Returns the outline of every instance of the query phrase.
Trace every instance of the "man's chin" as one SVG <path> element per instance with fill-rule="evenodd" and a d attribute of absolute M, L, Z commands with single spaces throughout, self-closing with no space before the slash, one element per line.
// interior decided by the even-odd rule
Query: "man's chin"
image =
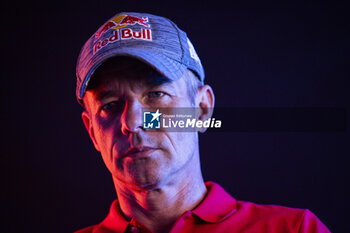
<path fill-rule="evenodd" d="M 158 182 L 154 182 L 156 183 L 141 184 L 136 185 L 141 189 L 143 190 L 152 191 L 160 188 L 160 186 Z"/>
<path fill-rule="evenodd" d="M 154 190 L 159 189 L 166 184 L 166 174 L 156 173 L 158 172 L 153 171 L 153 172 L 133 174 L 133 176 L 131 176 L 129 181 L 127 181 L 127 183 L 137 189 L 146 191 L 150 191 Z"/>
<path fill-rule="evenodd" d="M 142 172 L 135 174 L 134 175 L 132 178 L 132 183 L 136 186 L 143 189 L 147 190 L 151 190 L 156 188 L 160 185 L 162 177 L 161 174 L 160 174 L 154 170 L 150 172 Z"/>
<path fill-rule="evenodd" d="M 129 163 L 126 170 L 128 174 L 124 174 L 127 175 L 124 177 L 129 177 L 129 178 L 131 182 L 130 183 L 134 184 L 139 187 L 146 188 L 151 187 L 149 188 L 154 187 L 158 185 L 163 177 L 166 175 L 164 171 L 164 166 L 163 168 L 159 162 L 159 161 L 151 159 L 144 159 L 146 160 L 141 160 Z"/>
<path fill-rule="evenodd" d="M 160 188 L 161 186 L 159 179 L 154 180 L 150 180 L 144 181 L 146 180 L 132 179 L 128 179 L 128 180 L 121 182 L 125 185 L 130 189 L 141 191 L 150 191 L 155 190 Z"/>

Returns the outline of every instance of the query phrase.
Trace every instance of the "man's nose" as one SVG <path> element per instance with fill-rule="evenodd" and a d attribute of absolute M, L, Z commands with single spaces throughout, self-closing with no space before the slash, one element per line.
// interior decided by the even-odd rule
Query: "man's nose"
<path fill-rule="evenodd" d="M 121 123 L 122 125 L 121 130 L 124 135 L 128 135 L 130 133 L 135 133 L 142 129 L 143 125 L 142 118 L 142 104 L 136 99 L 132 99 L 134 100 L 130 100 L 126 101 L 122 116 L 121 117 Z"/>

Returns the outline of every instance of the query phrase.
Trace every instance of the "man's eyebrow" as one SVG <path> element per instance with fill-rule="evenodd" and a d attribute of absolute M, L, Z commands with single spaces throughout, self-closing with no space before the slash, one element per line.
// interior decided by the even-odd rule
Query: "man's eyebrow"
<path fill-rule="evenodd" d="M 149 84 L 149 87 L 152 88 L 165 88 L 169 89 L 174 90 L 175 88 L 172 81 L 170 79 L 169 81 L 160 83 L 155 83 Z"/>
<path fill-rule="evenodd" d="M 172 81 L 153 70 L 149 71 L 149 77 L 150 77 L 147 81 L 147 85 L 154 86 L 159 86 L 165 84 L 171 83 Z"/>
<path fill-rule="evenodd" d="M 165 77 L 154 71 L 153 72 L 149 72 L 151 73 L 151 77 L 146 83 L 146 85 L 152 88 L 162 87 L 166 87 L 174 90 L 173 81 Z"/>
<path fill-rule="evenodd" d="M 154 72 L 151 77 L 145 84 L 151 87 L 157 87 L 164 86 L 174 89 L 173 84 L 172 86 L 173 81 L 155 72 Z M 95 98 L 98 101 L 102 101 L 102 100 L 110 97 L 114 97 L 118 96 L 115 90 L 107 90 L 109 89 L 106 90 L 96 91 Z"/>
<path fill-rule="evenodd" d="M 99 91 L 96 95 L 95 93 L 95 99 L 98 101 L 100 101 L 109 97 L 116 96 L 116 92 L 112 90 L 101 90 L 103 91 Z"/>

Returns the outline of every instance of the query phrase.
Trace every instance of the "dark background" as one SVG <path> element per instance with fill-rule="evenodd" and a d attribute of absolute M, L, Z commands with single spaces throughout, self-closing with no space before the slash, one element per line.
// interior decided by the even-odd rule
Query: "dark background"
<path fill-rule="evenodd" d="M 339 107 L 348 111 L 349 101 L 349 77 L 345 74 L 349 57 L 349 23 L 346 18 L 349 11 L 342 2 L 268 5 L 259 2 L 235 3 L 192 1 L 114 1 L 79 2 L 10 2 L 9 6 L 3 8 L 1 42 L 1 132 L 2 184 L 1 232 L 48 232 L 52 233 L 69 232 L 99 222 L 104 218 L 115 195 L 112 180 L 99 154 L 95 151 L 81 120 L 81 108 L 75 99 L 75 64 L 81 45 L 109 18 L 119 11 L 136 11 L 153 13 L 170 18 L 189 35 L 203 63 L 206 73 L 206 80 L 215 90 L 217 107 Z M 348 125 L 342 131 L 328 132 L 313 132 L 300 130 L 293 132 L 276 131 L 236 132 L 209 132 L 201 136 L 200 146 L 204 179 L 218 182 L 237 199 L 251 201 L 263 204 L 274 204 L 310 209 L 334 232 L 348 232 L 348 204 L 346 189 L 349 185 L 349 130 Z"/>

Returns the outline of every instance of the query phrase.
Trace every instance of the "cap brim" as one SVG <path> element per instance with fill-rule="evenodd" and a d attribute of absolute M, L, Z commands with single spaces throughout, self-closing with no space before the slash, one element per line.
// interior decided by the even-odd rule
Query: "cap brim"
<path fill-rule="evenodd" d="M 141 61 L 149 65 L 158 72 L 165 77 L 173 81 L 177 80 L 181 78 L 187 68 L 179 62 L 160 53 L 153 49 L 129 48 L 122 49 L 118 48 L 117 51 L 109 51 L 108 53 L 104 53 L 103 56 L 97 58 L 94 62 L 94 66 L 91 67 L 86 76 L 81 87 L 79 98 L 83 98 L 85 92 L 89 82 L 96 69 L 101 66 L 104 62 L 110 58 L 119 56 L 123 56 L 132 57 Z"/>

